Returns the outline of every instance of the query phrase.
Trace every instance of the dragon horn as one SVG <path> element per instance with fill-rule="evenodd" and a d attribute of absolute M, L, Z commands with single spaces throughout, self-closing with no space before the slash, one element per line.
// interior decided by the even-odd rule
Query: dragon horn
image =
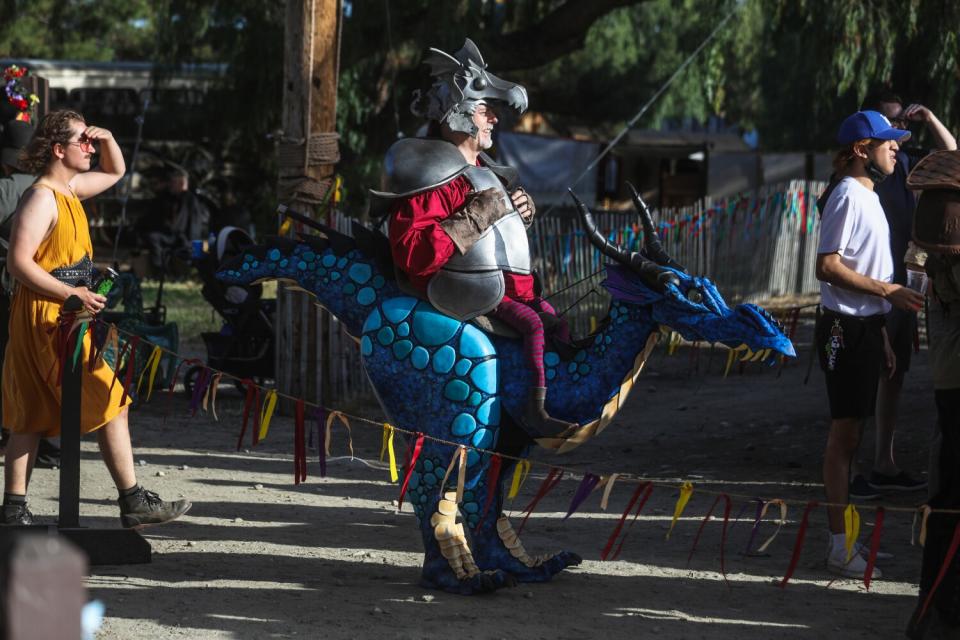
<path fill-rule="evenodd" d="M 572 189 L 568 189 L 568 192 L 575 202 L 583 224 L 587 232 L 587 236 L 591 243 L 605 255 L 622 264 L 630 265 L 630 255 L 618 246 L 610 243 L 598 230 L 591 213 L 586 206 L 579 198 Z"/>
<path fill-rule="evenodd" d="M 662 246 L 650 212 L 647 206 L 632 183 L 626 182 L 631 192 L 631 196 L 643 227 L 645 236 L 644 245 L 644 252 L 658 264 L 671 267 L 686 272 L 685 268 L 672 259 Z"/>

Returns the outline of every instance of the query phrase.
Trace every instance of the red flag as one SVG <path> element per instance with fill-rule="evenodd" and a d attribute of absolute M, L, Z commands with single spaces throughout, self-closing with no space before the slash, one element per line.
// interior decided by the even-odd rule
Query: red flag
<path fill-rule="evenodd" d="M 522 530 L 527 520 L 537 505 L 554 487 L 562 478 L 565 472 L 561 469 L 555 468 L 551 468 L 551 470 L 545 479 L 537 493 L 524 510 L 526 513 L 517 531 L 518 536 Z"/>
<path fill-rule="evenodd" d="M 635 523 L 644 506 L 652 493 L 653 487 L 652 483 L 647 483 L 643 493 L 638 502 L 634 515 L 623 534 L 618 545 L 611 558 L 611 560 L 616 560 L 619 556 L 625 541 L 632 527 Z"/>
<path fill-rule="evenodd" d="M 498 454 L 494 454 L 491 459 L 488 470 L 486 486 L 487 486 L 487 495 L 481 517 L 478 521 L 477 527 L 485 520 L 493 501 L 494 497 L 498 493 L 497 486 L 502 465 L 502 457 Z"/>
<path fill-rule="evenodd" d="M 808 525 L 808 519 L 812 510 L 819 506 L 818 501 L 809 501 L 806 506 L 801 520 L 790 562 L 784 577 L 779 586 L 784 589 L 792 576 L 798 563 Z"/>
<path fill-rule="evenodd" d="M 397 511 L 399 512 L 402 507 L 404 497 L 411 477 L 417 461 L 421 452 L 424 440 L 424 434 L 417 431 L 415 441 L 412 452 L 406 466 L 406 470 L 399 494 Z"/>
<path fill-rule="evenodd" d="M 918 620 L 922 620 L 928 608 L 932 602 L 934 594 L 939 586 L 950 567 L 960 545 L 960 522 L 957 523 L 952 539 L 937 577 L 933 585 L 928 594 Z"/>

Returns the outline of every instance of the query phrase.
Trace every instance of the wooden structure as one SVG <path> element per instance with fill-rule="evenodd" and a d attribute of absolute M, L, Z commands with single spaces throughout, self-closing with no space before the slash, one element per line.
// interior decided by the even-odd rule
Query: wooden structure
<path fill-rule="evenodd" d="M 279 151 L 278 193 L 280 202 L 299 212 L 315 217 L 320 206 L 326 202 L 333 184 L 334 166 L 339 159 L 338 136 L 335 129 L 341 10 L 340 0 L 287 0 L 284 61 L 283 135 Z M 316 306 L 310 297 L 281 285 L 278 291 L 276 369 L 278 391 L 313 402 L 330 401 L 329 377 L 337 364 L 331 354 L 331 336 L 338 336 L 335 322 L 327 313 Z"/>

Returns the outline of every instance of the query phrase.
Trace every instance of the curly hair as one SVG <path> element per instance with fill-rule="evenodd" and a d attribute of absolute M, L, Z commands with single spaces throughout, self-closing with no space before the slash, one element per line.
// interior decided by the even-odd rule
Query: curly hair
<path fill-rule="evenodd" d="M 85 123 L 85 119 L 80 113 L 70 110 L 60 110 L 46 114 L 39 124 L 31 140 L 19 155 L 20 166 L 27 172 L 34 175 L 39 175 L 45 172 L 55 157 L 53 153 L 53 144 L 65 145 L 74 133 L 71 124 L 75 122 Z"/>

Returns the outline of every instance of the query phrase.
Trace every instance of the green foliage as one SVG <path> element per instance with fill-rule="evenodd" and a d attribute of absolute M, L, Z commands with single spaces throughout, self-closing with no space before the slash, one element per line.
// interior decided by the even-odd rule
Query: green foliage
<path fill-rule="evenodd" d="M 829 149 L 839 120 L 856 109 L 871 87 L 890 86 L 908 101 L 926 103 L 952 130 L 959 125 L 960 3 L 937 0 L 874 0 L 867 2 L 800 0 L 590 0 L 610 9 L 592 24 L 584 24 L 585 42 L 544 65 L 524 70 L 524 47 L 509 53 L 519 70 L 502 74 L 529 87 L 532 109 L 546 113 L 558 129 L 575 124 L 605 125 L 613 130 L 633 115 L 735 6 L 737 14 L 638 123 L 639 127 L 657 127 L 669 120 L 703 121 L 714 114 L 745 129 L 756 128 L 766 149 Z M 274 184 L 273 143 L 268 135 L 278 129 L 281 111 L 284 4 L 283 0 L 31 0 L 0 1 L 0 56 L 156 61 L 166 66 L 207 61 L 228 63 L 227 94 L 209 112 L 209 138 L 219 157 L 235 161 L 246 185 L 259 185 L 246 196 L 250 202 L 269 201 Z M 429 45 L 453 52 L 468 35 L 485 46 L 502 35 L 543 26 L 545 17 L 566 4 L 560 0 L 513 0 L 509 1 L 355 0 L 342 29 L 337 123 L 343 160 L 337 170 L 345 176 L 351 205 L 360 208 L 366 188 L 376 184 L 382 155 L 400 132 L 411 136 L 421 124 L 408 112 L 412 91 L 427 84 L 419 59 Z"/>
<path fill-rule="evenodd" d="M 20 0 L 0 4 L 0 57 L 26 57 L 107 61 L 127 59 L 140 59 L 143 53 L 151 50 L 155 36 L 155 11 L 152 3 L 147 0 L 32 0 L 28 2 Z"/>
<path fill-rule="evenodd" d="M 584 48 L 538 69 L 524 73 L 522 80 L 538 99 L 532 108 L 552 114 L 557 124 L 619 120 L 626 121 L 645 103 L 709 34 L 730 9 L 732 2 L 708 2 L 653 0 L 612 11 L 594 24 L 587 34 Z M 690 118 L 701 122 L 713 113 L 724 113 L 726 95 L 730 93 L 727 85 L 729 50 L 737 40 L 721 34 L 695 61 L 653 106 L 639 126 L 656 128 L 667 118 Z"/>
<path fill-rule="evenodd" d="M 762 30 L 764 46 L 758 61 L 762 99 L 755 114 L 764 144 L 774 148 L 830 148 L 839 121 L 857 109 L 868 92 L 881 86 L 895 89 L 905 101 L 925 103 L 954 131 L 958 125 L 957 100 L 960 96 L 956 79 L 960 59 L 955 26 L 960 18 L 960 5 L 933 0 L 876 0 L 872 2 L 830 2 L 826 0 L 778 0 L 770 25 Z M 749 0 L 754 4 L 769 6 L 762 0 Z"/>

